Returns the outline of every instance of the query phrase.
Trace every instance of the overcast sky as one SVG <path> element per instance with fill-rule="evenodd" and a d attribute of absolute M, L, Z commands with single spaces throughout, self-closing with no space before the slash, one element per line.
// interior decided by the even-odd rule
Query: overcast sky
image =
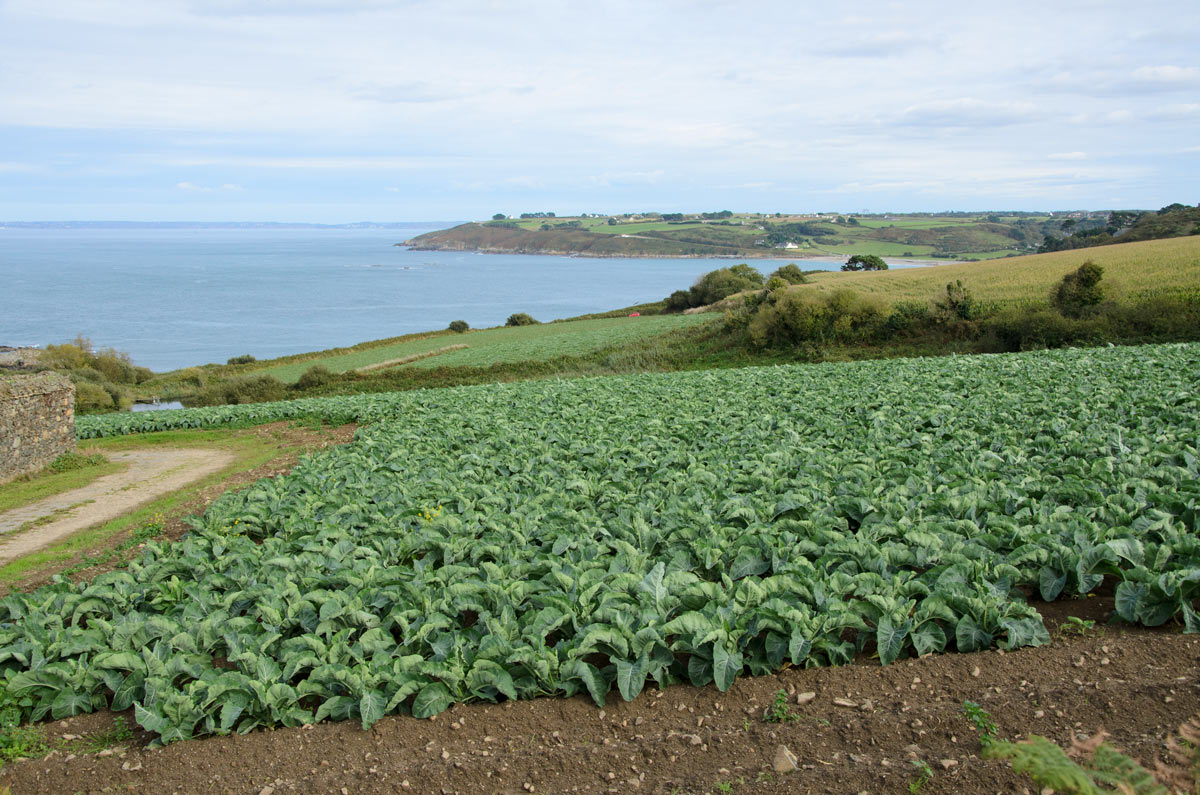
<path fill-rule="evenodd" d="M 397 2 L 379 0 L 0 0 L 0 220 L 266 220 L 323 222 L 469 219 L 500 212 L 753 211 L 1141 208 L 1200 201 L 1200 1 L 1126 2 L 785 2 Z"/>

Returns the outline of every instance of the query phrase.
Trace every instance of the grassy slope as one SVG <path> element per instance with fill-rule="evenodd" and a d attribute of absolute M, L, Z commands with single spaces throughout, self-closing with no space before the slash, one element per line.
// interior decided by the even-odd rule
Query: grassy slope
<path fill-rule="evenodd" d="M 272 375 L 287 383 L 294 383 L 310 366 L 321 365 L 334 372 L 344 372 L 375 363 L 431 351 L 456 343 L 467 344 L 468 348 L 418 360 L 399 366 L 413 368 L 433 368 L 463 366 L 484 367 L 494 364 L 542 360 L 565 355 L 582 355 L 601 348 L 609 347 L 699 324 L 712 318 L 696 315 L 655 316 L 607 318 L 474 331 L 463 334 L 412 340 L 321 358 L 314 358 L 259 370 L 258 373 Z"/>
<path fill-rule="evenodd" d="M 948 282 L 961 279 L 978 299 L 1002 302 L 1043 301 L 1064 275 L 1089 259 L 1104 268 L 1103 282 L 1109 297 L 1127 298 L 1167 291 L 1200 289 L 1200 236 L 1194 236 L 1067 251 L 984 262 L 866 273 L 820 272 L 809 277 L 812 284 L 793 289 L 828 291 L 845 288 L 895 301 L 932 299 L 942 295 Z"/>

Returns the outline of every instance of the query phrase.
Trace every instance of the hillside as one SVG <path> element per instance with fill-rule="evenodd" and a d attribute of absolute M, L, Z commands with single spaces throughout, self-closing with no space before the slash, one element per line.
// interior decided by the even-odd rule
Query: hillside
<path fill-rule="evenodd" d="M 949 281 L 962 280 L 979 299 L 1003 303 L 1014 302 L 1045 301 L 1051 289 L 1067 273 L 1089 260 L 1104 268 L 1104 283 L 1109 297 L 1130 299 L 1168 292 L 1200 291 L 1200 236 L 1186 237 L 1033 255 L 986 262 L 953 264 L 879 272 L 823 272 L 809 275 L 810 284 L 792 288 L 825 292 L 846 289 L 883 298 L 892 303 L 905 300 L 926 300 L 941 294 Z"/>
<path fill-rule="evenodd" d="M 497 253 L 571 255 L 585 256 L 787 258 L 847 255 L 857 253 L 894 257 L 981 259 L 1009 256 L 1035 249 L 1042 242 L 1048 217 L 1031 214 L 861 215 L 705 214 L 660 214 L 511 219 L 469 223 L 421 235 L 404 243 L 418 250 L 464 250 Z"/>

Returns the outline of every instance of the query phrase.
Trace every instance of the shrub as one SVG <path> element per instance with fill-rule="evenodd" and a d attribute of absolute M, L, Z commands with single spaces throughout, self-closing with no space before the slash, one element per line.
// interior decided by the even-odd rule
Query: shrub
<path fill-rule="evenodd" d="M 914 301 L 903 301 L 895 303 L 884 324 L 888 331 L 894 333 L 900 333 L 920 331 L 928 326 L 933 318 L 929 305 L 924 302 Z"/>
<path fill-rule="evenodd" d="M 113 411 L 116 407 L 111 394 L 98 384 L 87 381 L 80 381 L 75 383 L 75 413 L 80 414 Z"/>
<path fill-rule="evenodd" d="M 449 324 L 448 329 L 451 331 L 458 333 L 464 333 L 469 330 L 470 326 L 465 320 L 454 320 Z"/>
<path fill-rule="evenodd" d="M 805 292 L 786 292 L 773 302 L 763 304 L 749 323 L 748 330 L 751 341 L 758 346 L 811 343 L 817 345 L 834 341 L 853 342 L 875 336 L 883 326 L 885 317 L 881 304 L 875 299 L 847 290 L 841 290 L 828 295 Z"/>
<path fill-rule="evenodd" d="M 1103 300 L 1103 288 L 1100 284 L 1104 268 L 1096 265 L 1092 260 L 1087 260 L 1076 270 L 1065 275 L 1061 283 L 1056 286 L 1051 295 L 1051 302 L 1064 316 L 1078 319 L 1090 311 Z"/>
<path fill-rule="evenodd" d="M 304 372 L 297 381 L 296 386 L 298 389 L 305 390 L 325 385 L 336 379 L 336 375 L 327 368 L 321 365 L 314 365 Z"/>
<path fill-rule="evenodd" d="M 946 296 L 935 304 L 937 309 L 943 320 L 969 320 L 978 316 L 978 309 L 975 299 L 960 279 L 946 285 Z"/>
<path fill-rule="evenodd" d="M 272 376 L 262 375 L 258 376 L 246 376 L 228 379 L 210 385 L 195 397 L 195 403 L 200 406 L 211 405 L 240 404 L 281 400 L 287 398 L 287 390 L 284 384 Z"/>
<path fill-rule="evenodd" d="M 795 263 L 790 263 L 779 268 L 771 274 L 771 278 L 780 278 L 791 284 L 806 284 L 808 281 L 802 270 Z"/>
<path fill-rule="evenodd" d="M 763 275 L 754 268 L 744 263 L 732 267 L 715 270 L 701 276 L 691 288 L 689 294 L 690 306 L 700 306 L 714 303 L 737 293 L 762 288 L 764 283 Z"/>
<path fill-rule="evenodd" d="M 672 312 L 681 312 L 691 307 L 690 292 L 683 290 L 675 290 L 664 302 L 664 311 L 669 313 Z"/>
<path fill-rule="evenodd" d="M 226 363 L 229 365 L 236 365 L 252 363 L 256 361 L 256 357 L 250 354 L 244 354 L 229 358 Z"/>
<path fill-rule="evenodd" d="M 505 325 L 509 327 L 524 326 L 539 324 L 537 320 L 528 314 L 523 313 L 514 313 L 507 318 Z"/>
<path fill-rule="evenodd" d="M 781 277 L 773 274 L 767 281 L 765 287 L 769 293 L 774 293 L 778 290 L 785 289 L 789 286 L 790 282 Z"/>

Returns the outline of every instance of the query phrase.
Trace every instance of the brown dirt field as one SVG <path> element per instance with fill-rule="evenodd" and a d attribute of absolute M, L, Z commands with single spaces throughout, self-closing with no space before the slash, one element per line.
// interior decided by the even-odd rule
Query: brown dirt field
<path fill-rule="evenodd" d="M 288 473 L 302 455 L 336 445 L 348 443 L 357 429 L 356 425 L 315 429 L 283 421 L 234 432 L 238 434 L 254 435 L 278 445 L 278 454 L 269 461 L 253 469 L 232 473 L 217 483 L 204 488 L 197 496 L 167 513 L 163 539 L 178 540 L 188 528 L 184 521 L 185 517 L 203 512 L 210 503 L 226 491 L 248 485 L 262 478 Z M 76 564 L 79 560 L 71 560 L 59 564 L 43 566 L 32 570 L 11 587 L 15 590 L 31 590 L 48 583 L 53 575 Z M 127 551 L 124 556 L 105 564 L 85 569 L 73 575 L 76 580 L 90 580 L 100 573 L 118 567 L 138 552 L 137 548 Z M 115 547 L 129 536 L 125 532 L 108 539 L 105 544 L 88 550 L 88 554 L 95 555 Z"/>
<path fill-rule="evenodd" d="M 909 760 L 924 759 L 936 772 L 921 793 L 1032 793 L 1038 788 L 1000 761 L 980 759 L 979 739 L 960 709 L 966 698 L 978 702 L 995 718 L 1002 736 L 1015 739 L 1033 731 L 1061 744 L 1103 728 L 1113 736 L 1111 741 L 1149 765 L 1162 751 L 1167 734 L 1200 711 L 1200 638 L 1180 634 L 1177 627 L 1153 630 L 1102 624 L 1112 612 L 1111 595 L 1042 606 L 1052 636 L 1069 615 L 1098 621 L 1083 637 L 1065 632 L 1047 647 L 901 660 L 885 668 L 868 659 L 840 668 L 785 670 L 776 675 L 737 681 L 728 693 L 686 686 L 646 691 L 631 704 L 613 694 L 603 711 L 582 697 L 487 705 L 459 705 L 429 721 L 387 716 L 368 731 L 347 722 L 179 743 L 160 749 L 147 749 L 145 734 L 105 755 L 55 752 L 43 759 L 21 761 L 0 769 L 0 783 L 15 793 L 275 793 L 683 793 L 880 793 L 905 792 L 916 771 Z M 106 712 L 45 724 L 51 742 L 65 734 L 87 736 L 111 729 L 114 716 Z M 762 715 L 781 688 L 787 693 L 795 722 L 765 723 Z M 798 757 L 800 769 L 782 775 L 771 769 L 777 746 L 784 745 Z M 816 693 L 812 701 L 798 706 L 797 694 Z M 851 700 L 856 706 L 836 706 L 834 699 Z"/>

